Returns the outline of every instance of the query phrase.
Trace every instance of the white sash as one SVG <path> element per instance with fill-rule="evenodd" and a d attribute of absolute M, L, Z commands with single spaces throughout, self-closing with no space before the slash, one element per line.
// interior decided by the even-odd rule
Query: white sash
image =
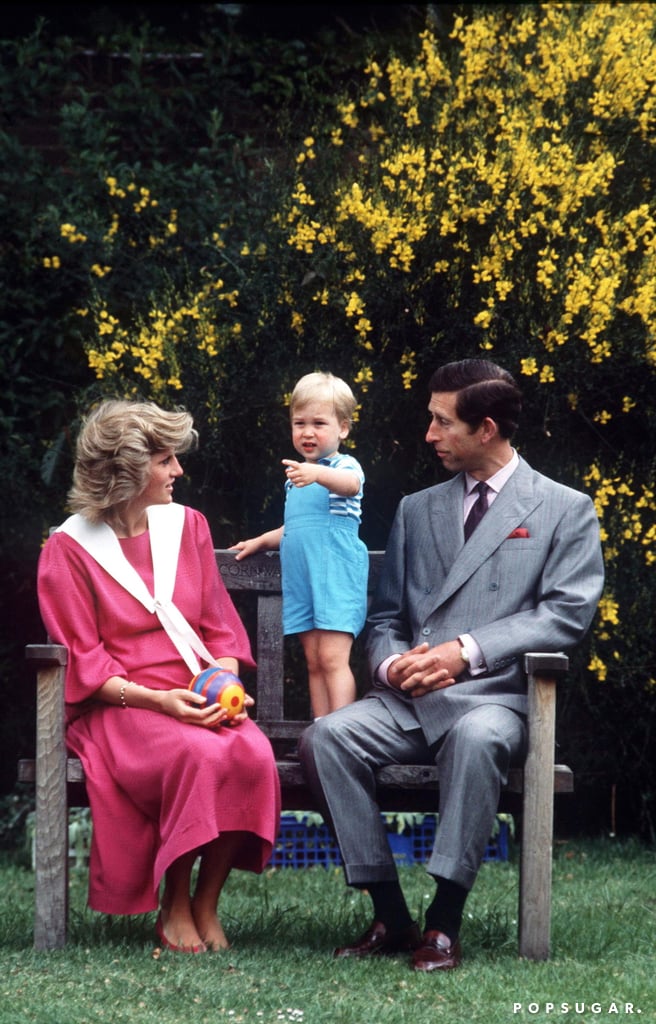
<path fill-rule="evenodd" d="M 172 600 L 185 513 L 184 505 L 172 504 L 148 507 L 147 511 L 154 576 L 154 596 L 150 594 L 143 580 L 124 555 L 114 530 L 107 523 L 93 524 L 80 514 L 71 515 L 55 532 L 64 532 L 75 540 L 127 591 L 133 596 L 152 614 L 156 615 L 193 675 L 202 670 L 196 655 L 211 665 L 218 664 Z"/>

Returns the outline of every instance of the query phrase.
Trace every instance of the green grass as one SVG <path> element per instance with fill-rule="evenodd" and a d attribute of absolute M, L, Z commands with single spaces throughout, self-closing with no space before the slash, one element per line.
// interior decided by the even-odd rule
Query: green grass
<path fill-rule="evenodd" d="M 656 857 L 653 851 L 631 841 L 604 841 L 558 844 L 554 856 L 554 891 L 551 960 L 543 964 L 520 961 L 517 955 L 516 919 L 518 874 L 515 862 L 485 864 L 468 903 L 462 938 L 465 958 L 460 970 L 441 976 L 412 974 L 405 957 L 356 962 L 332 960 L 332 947 L 356 935 L 370 922 L 369 898 L 346 888 L 340 869 L 275 870 L 258 877 L 237 873 L 231 875 L 222 901 L 224 925 L 234 947 L 228 952 L 191 957 L 156 951 L 153 930 L 154 916 L 109 919 L 85 909 L 86 875 L 75 874 L 71 882 L 70 942 L 65 950 L 38 954 L 32 947 L 33 873 L 7 863 L 0 868 L 0 1024 L 267 1024 L 296 1021 L 305 1024 L 470 1024 L 521 1024 L 560 1021 L 564 1024 L 611 1024 L 616 1021 L 646 1024 L 656 1020 Z M 432 882 L 419 866 L 400 869 L 412 910 L 421 911 L 432 892 Z"/>

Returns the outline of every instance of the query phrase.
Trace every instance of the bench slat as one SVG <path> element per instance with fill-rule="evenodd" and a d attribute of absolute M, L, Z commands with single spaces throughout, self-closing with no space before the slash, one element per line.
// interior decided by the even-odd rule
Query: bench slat
<path fill-rule="evenodd" d="M 280 595 L 268 595 L 258 599 L 257 620 L 257 642 L 256 647 L 257 671 L 256 718 L 277 723 L 278 731 L 276 735 L 297 737 L 299 733 L 286 728 L 287 724 L 284 720 L 284 640 L 281 629 L 282 609 L 282 599 Z"/>
<path fill-rule="evenodd" d="M 434 790 L 438 788 L 438 772 L 436 767 L 419 765 L 394 765 L 380 770 L 378 777 L 380 786 L 387 789 L 397 789 L 408 792 L 409 797 L 413 790 L 422 789 Z M 299 787 L 303 781 L 303 776 L 299 761 L 281 759 L 276 762 L 282 788 L 289 786 Z M 553 768 L 553 791 L 560 794 L 572 793 L 574 789 L 574 774 L 568 766 L 555 764 Z M 24 783 L 36 783 L 36 759 L 21 759 L 18 763 L 17 780 Z M 85 776 L 80 760 L 69 757 L 66 762 L 66 776 L 68 784 L 81 784 L 85 782 Z M 524 788 L 523 781 L 524 773 L 520 768 L 509 771 L 508 783 L 503 789 L 509 793 L 521 794 Z"/>

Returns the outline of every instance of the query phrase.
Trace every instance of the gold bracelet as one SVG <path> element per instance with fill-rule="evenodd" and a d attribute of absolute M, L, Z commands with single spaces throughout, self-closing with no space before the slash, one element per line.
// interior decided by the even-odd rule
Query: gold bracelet
<path fill-rule="evenodd" d="M 131 685 L 136 685 L 131 681 L 127 681 L 121 685 L 119 692 L 119 704 L 122 709 L 127 709 L 129 706 L 126 701 L 125 694 L 126 688 Z"/>

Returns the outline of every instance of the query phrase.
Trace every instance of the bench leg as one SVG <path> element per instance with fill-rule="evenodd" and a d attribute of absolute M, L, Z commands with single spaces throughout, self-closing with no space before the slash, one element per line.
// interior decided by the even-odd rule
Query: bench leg
<path fill-rule="evenodd" d="M 36 826 L 35 831 L 35 906 L 34 947 L 39 950 L 61 948 L 66 944 L 68 911 L 68 817 L 66 767 L 66 753 L 64 737 L 63 713 L 59 697 L 63 691 L 63 666 L 39 669 L 37 677 L 37 700 L 41 710 L 37 724 Z"/>
<path fill-rule="evenodd" d="M 529 674 L 528 687 L 531 730 L 528 755 L 524 771 L 524 793 L 520 872 L 519 943 L 520 956 L 533 960 L 547 960 L 550 954 L 554 780 L 555 714 L 556 687 L 554 678 Z"/>

